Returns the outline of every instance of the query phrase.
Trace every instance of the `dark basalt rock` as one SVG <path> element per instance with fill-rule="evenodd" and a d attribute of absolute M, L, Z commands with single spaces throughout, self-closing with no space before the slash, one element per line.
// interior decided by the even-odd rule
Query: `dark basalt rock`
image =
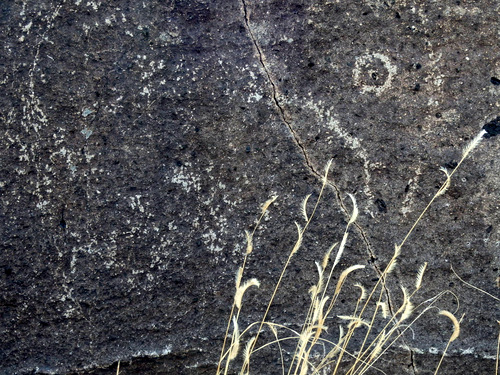
<path fill-rule="evenodd" d="M 346 314 L 355 302 L 357 281 L 369 287 L 393 254 L 394 244 L 400 241 L 444 180 L 438 166 L 456 163 L 468 141 L 475 137 L 483 124 L 498 115 L 500 88 L 492 77 L 499 77 L 497 15 L 486 0 L 471 2 L 278 0 L 68 1 L 41 0 L 34 2 L 1 2 L 0 125 L 0 254 L 0 374 L 115 374 L 119 360 L 122 374 L 215 374 L 234 291 L 234 276 L 245 252 L 245 230 L 251 230 L 264 200 L 279 195 L 256 234 L 246 276 L 259 278 L 262 287 L 245 295 L 241 326 L 258 320 L 296 237 L 295 221 L 301 222 L 300 202 L 308 193 L 317 198 L 324 166 L 333 157 L 329 187 L 270 311 L 268 319 L 294 327 L 304 318 L 309 301 L 308 290 L 318 279 L 315 263 L 334 242 L 341 239 L 351 206 L 347 194 L 354 194 L 359 206 L 358 227 L 353 227 L 339 270 L 355 264 L 367 265 L 347 281 L 337 315 Z M 463 316 L 460 336 L 450 347 L 441 374 L 494 373 L 498 327 L 498 301 L 458 280 L 450 266 L 468 283 L 498 297 L 500 167 L 498 160 L 500 142 L 485 139 L 453 176 L 450 190 L 436 201 L 403 248 L 400 263 L 386 286 L 395 311 L 401 302 L 400 284 L 411 288 L 421 263 L 429 262 L 422 289 L 414 298 L 415 305 L 446 289 L 460 297 L 460 307 L 450 293 L 437 306 Z M 377 365 L 387 373 L 433 373 L 452 330 L 451 322 L 432 310 Z M 279 356 L 273 348 L 251 364 L 253 374 L 279 373 Z M 498 134 L 498 117 L 485 125 L 486 139 Z M 329 320 L 329 335 L 336 340 L 341 320 Z"/>
<path fill-rule="evenodd" d="M 483 128 L 486 132 L 484 136 L 484 138 L 490 138 L 500 134 L 500 116 L 484 125 Z"/>

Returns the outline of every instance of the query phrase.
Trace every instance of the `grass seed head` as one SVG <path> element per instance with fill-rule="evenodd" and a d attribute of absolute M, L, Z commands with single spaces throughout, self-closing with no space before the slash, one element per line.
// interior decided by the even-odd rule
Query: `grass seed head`
<path fill-rule="evenodd" d="M 323 258 L 322 264 L 321 265 L 323 269 L 327 269 L 326 268 L 328 264 L 331 253 L 336 246 L 337 246 L 338 242 L 335 242 L 325 254 Z"/>
<path fill-rule="evenodd" d="M 261 213 L 264 214 L 268 209 L 271 204 L 275 202 L 278 197 L 277 195 L 275 196 L 273 196 L 263 204 Z"/>
<path fill-rule="evenodd" d="M 484 130 L 482 130 L 475 136 L 477 137 L 473 138 L 471 142 L 467 145 L 463 151 L 462 158 L 463 159 L 464 159 L 468 156 L 471 151 L 477 147 L 483 138 L 484 134 L 488 133 Z"/>
<path fill-rule="evenodd" d="M 415 282 L 416 290 L 420 289 L 422 282 L 424 273 L 426 269 L 428 263 L 426 261 L 424 264 L 420 266 L 417 276 L 416 283 Z"/>
<path fill-rule="evenodd" d="M 361 294 L 358 300 L 359 302 L 363 301 L 366 297 L 367 295 L 366 290 L 361 284 L 357 283 L 355 283 L 354 286 L 360 288 L 361 292 Z"/>
<path fill-rule="evenodd" d="M 453 342 L 459 336 L 460 332 L 460 324 L 459 322 L 453 314 L 448 311 L 444 310 L 440 310 L 439 314 L 447 317 L 452 321 L 454 328 L 453 334 L 452 335 L 449 340 L 451 342 Z"/>
<path fill-rule="evenodd" d="M 302 214 L 304 217 L 306 222 L 310 221 L 307 213 L 307 204 L 309 197 L 310 199 L 311 193 L 304 198 L 304 199 L 302 203 Z"/>
<path fill-rule="evenodd" d="M 323 178 L 323 184 L 325 184 L 327 183 L 327 179 L 330 168 L 333 161 L 333 159 L 330 159 L 326 165 L 325 168 L 325 170 Z"/>
<path fill-rule="evenodd" d="M 413 313 L 414 307 L 413 303 L 409 300 L 411 299 L 407 299 L 405 304 L 405 308 L 402 315 L 401 314 L 400 322 L 407 320 L 411 315 Z"/>
<path fill-rule="evenodd" d="M 253 250 L 253 240 L 252 235 L 249 231 L 245 230 L 246 239 L 247 245 L 246 251 L 246 255 L 250 254 Z"/>
<path fill-rule="evenodd" d="M 243 352 L 244 362 L 245 364 L 249 363 L 251 354 L 251 349 L 253 346 L 256 336 L 254 336 L 248 341 Z"/>
<path fill-rule="evenodd" d="M 243 295 L 249 287 L 254 286 L 259 287 L 260 283 L 257 279 L 253 278 L 244 283 L 244 284 L 237 289 L 234 299 L 235 299 L 235 304 L 238 309 L 241 309 Z"/>
<path fill-rule="evenodd" d="M 300 247 L 302 243 L 303 233 L 301 226 L 296 222 L 295 221 L 296 228 L 297 226 L 298 238 L 292 250 L 291 255 L 295 254 L 298 250 Z"/>
<path fill-rule="evenodd" d="M 385 302 L 377 302 L 377 306 L 380 307 L 381 312 L 384 319 L 386 319 L 388 317 L 389 313 L 389 308 L 387 303 Z"/>
<path fill-rule="evenodd" d="M 227 361 L 230 361 L 234 359 L 237 355 L 239 350 L 240 338 L 239 329 L 236 317 L 235 315 L 233 318 L 233 332 L 232 343 L 228 357 Z"/>
<path fill-rule="evenodd" d="M 446 175 L 446 181 L 436 194 L 436 197 L 443 195 L 447 190 L 449 187 L 451 183 L 451 176 L 448 172 L 446 168 L 442 167 L 439 169 L 444 172 Z"/>
<path fill-rule="evenodd" d="M 350 273 L 356 270 L 360 269 L 364 269 L 366 267 L 363 265 L 354 265 L 344 270 L 341 274 L 337 283 L 335 291 L 335 295 L 338 295 L 343 285 L 345 280 Z"/>
<path fill-rule="evenodd" d="M 236 275 L 235 281 L 236 289 L 237 291 L 240 286 L 243 271 L 243 267 L 239 267 L 237 272 Z"/>
<path fill-rule="evenodd" d="M 348 224 L 349 225 L 353 224 L 356 220 L 358 216 L 359 212 L 356 201 L 353 195 L 352 194 L 348 194 L 352 202 L 353 206 L 353 210 L 349 221 Z"/>

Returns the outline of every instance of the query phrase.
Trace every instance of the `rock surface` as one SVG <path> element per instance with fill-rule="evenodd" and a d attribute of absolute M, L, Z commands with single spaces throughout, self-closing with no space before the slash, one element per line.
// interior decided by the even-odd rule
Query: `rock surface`
<path fill-rule="evenodd" d="M 234 276 L 245 252 L 245 230 L 252 230 L 262 202 L 278 194 L 255 236 L 255 244 L 246 275 L 261 280 L 260 291 L 246 294 L 242 319 L 246 324 L 258 320 L 296 237 L 295 220 L 303 224 L 300 203 L 307 194 L 318 197 L 324 165 L 334 158 L 324 198 L 269 314 L 269 320 L 297 325 L 304 317 L 309 287 L 317 281 L 315 264 L 333 242 L 341 239 L 352 205 L 346 194 L 354 194 L 359 206 L 358 225 L 352 229 L 340 266 L 367 265 L 351 279 L 370 285 L 445 178 L 439 167 L 453 168 L 460 159 L 463 147 L 500 113 L 499 4 L 491 1 L 305 1 L 196 0 L 146 1 L 41 1 L 33 2 L 1 2 L 1 160 L 0 169 L 1 237 L 0 284 L 1 374 L 114 374 L 119 360 L 122 374 L 214 374 L 233 297 Z M 449 294 L 438 305 L 463 317 L 460 338 L 453 342 L 442 365 L 442 374 L 481 374 L 494 372 L 498 331 L 498 300 L 463 283 L 451 272 L 450 265 L 468 283 L 498 297 L 500 197 L 499 139 L 486 138 L 453 176 L 450 189 L 436 201 L 403 248 L 400 262 L 387 286 L 394 310 L 402 303 L 399 283 L 411 287 L 421 263 L 429 262 L 417 303 L 448 289 L 457 295 L 461 305 Z M 377 364 L 388 373 L 432 374 L 454 327 L 434 310 Z M 279 357 L 276 351 L 252 365 L 254 373 L 271 374 Z M 349 283 L 341 307 L 351 306 L 359 291 Z M 337 338 L 339 322 L 332 319 L 330 333 Z"/>

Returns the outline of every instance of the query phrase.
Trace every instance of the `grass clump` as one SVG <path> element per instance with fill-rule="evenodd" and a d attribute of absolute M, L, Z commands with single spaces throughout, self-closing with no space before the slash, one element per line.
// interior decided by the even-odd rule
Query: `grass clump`
<path fill-rule="evenodd" d="M 456 171 L 488 132 L 483 129 L 463 150 L 461 159 L 452 171 L 444 169 L 445 181 L 415 221 L 401 242 L 394 245 L 394 254 L 379 274 L 376 283 L 369 288 L 358 283 L 354 285 L 359 292 L 351 314 L 336 315 L 336 309 L 340 294 L 352 273 L 365 268 L 363 264 L 355 264 L 343 270 L 338 269 L 352 225 L 356 222 L 359 212 L 354 196 L 349 195 L 352 205 L 352 210 L 340 243 L 334 243 L 316 264 L 318 275 L 317 282 L 309 288 L 310 303 L 299 331 L 266 319 L 292 259 L 300 250 L 305 233 L 314 217 L 327 185 L 331 161 L 326 166 L 319 194 L 308 216 L 310 194 L 302 202 L 301 210 L 306 224 L 295 223 L 297 231 L 296 239 L 277 280 L 261 319 L 240 330 L 239 320 L 245 294 L 251 286 L 259 287 L 259 281 L 253 278 L 242 283 L 249 255 L 253 250 L 253 239 L 256 231 L 265 214 L 277 197 L 273 197 L 263 205 L 260 216 L 252 232 L 246 232 L 247 246 L 242 265 L 237 271 L 234 298 L 219 359 L 216 375 L 226 375 L 236 370 L 240 375 L 249 375 L 254 356 L 262 349 L 273 345 L 277 347 L 281 363 L 282 374 L 292 375 L 327 374 L 363 375 L 372 370 L 383 373 L 375 364 L 424 314 L 430 314 L 433 309 L 453 322 L 453 330 L 434 373 L 437 374 L 447 350 L 460 335 L 460 322 L 453 313 L 438 308 L 436 304 L 446 294 L 458 299 L 451 291 L 444 291 L 418 304 L 416 295 L 423 285 L 427 263 L 422 264 L 416 273 L 412 290 L 401 287 L 401 300 L 399 306 L 393 306 L 391 310 L 386 299 L 387 282 L 398 262 L 404 245 L 434 201 L 446 192 Z M 339 335 L 335 342 L 325 334 L 328 328 L 327 321 L 336 318 L 345 323 L 339 326 Z M 292 339 L 295 343 L 295 348 L 287 351 L 281 347 Z M 265 335 L 274 338 L 266 342 L 259 340 L 264 331 L 270 331 Z M 324 351 L 320 358 L 316 355 L 318 351 Z M 284 354 L 292 356 L 285 362 Z M 496 365 L 498 374 L 498 358 Z"/>

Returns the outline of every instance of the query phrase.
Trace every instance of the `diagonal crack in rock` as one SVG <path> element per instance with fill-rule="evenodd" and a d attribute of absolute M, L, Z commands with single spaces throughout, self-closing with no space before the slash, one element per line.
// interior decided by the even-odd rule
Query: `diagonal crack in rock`
<path fill-rule="evenodd" d="M 274 81 L 267 65 L 265 56 L 250 27 L 250 18 L 248 8 L 245 0 L 241 0 L 241 2 L 244 18 L 244 24 L 258 57 L 262 69 L 271 89 L 272 101 L 278 112 L 283 123 L 286 125 L 292 136 L 294 141 L 301 151 L 307 166 L 311 173 L 316 176 L 319 180 L 323 180 L 323 175 L 315 168 L 310 159 L 305 148 L 300 139 L 297 133 L 293 128 L 287 117 L 285 108 L 281 105 L 278 99 L 278 86 Z M 382 272 L 376 263 L 376 257 L 366 234 L 360 225 L 355 222 L 354 224 L 358 231 L 366 247 L 370 260 L 369 262 L 373 267 L 378 276 L 382 278 Z M 328 180 L 327 183 L 335 192 L 336 196 L 341 208 L 346 215 L 349 216 L 349 212 L 341 197 L 340 189 L 332 181 Z M 394 316 L 393 306 L 389 291 L 383 282 L 384 292 L 387 298 L 389 309 L 392 315 Z"/>
<path fill-rule="evenodd" d="M 308 155 L 306 149 L 301 142 L 300 138 L 287 118 L 285 109 L 280 103 L 278 99 L 278 88 L 275 82 L 273 81 L 272 76 L 266 64 L 265 56 L 252 31 L 250 25 L 248 9 L 245 0 L 241 0 L 244 17 L 244 23 L 257 54 L 259 61 L 271 88 L 272 96 L 272 101 L 275 106 L 276 107 L 281 119 L 285 124 L 289 130 L 295 142 L 299 148 L 311 173 L 315 175 L 318 179 L 322 180 L 323 176 L 314 166 L 310 160 Z M 380 277 L 381 271 L 375 264 L 376 257 L 369 242 L 366 234 L 358 223 L 353 224 L 358 230 L 366 247 L 370 257 L 370 261 L 374 266 Z M 335 183 L 329 180 L 328 185 L 334 189 L 342 210 L 349 216 L 349 212 L 343 202 L 339 188 L 335 184 Z"/>
<path fill-rule="evenodd" d="M 266 64 L 264 55 L 250 27 L 248 9 L 245 0 L 241 0 L 244 16 L 245 26 L 256 51 L 262 68 L 271 87 L 272 97 L 272 101 L 277 109 L 281 119 L 286 125 L 292 135 L 295 142 L 300 149 L 304 157 L 306 163 L 310 170 L 316 175 L 322 177 L 314 168 L 310 161 L 305 148 L 302 144 L 298 135 L 295 131 L 286 117 L 286 113 L 284 107 L 279 103 L 278 96 L 278 89 Z"/>

